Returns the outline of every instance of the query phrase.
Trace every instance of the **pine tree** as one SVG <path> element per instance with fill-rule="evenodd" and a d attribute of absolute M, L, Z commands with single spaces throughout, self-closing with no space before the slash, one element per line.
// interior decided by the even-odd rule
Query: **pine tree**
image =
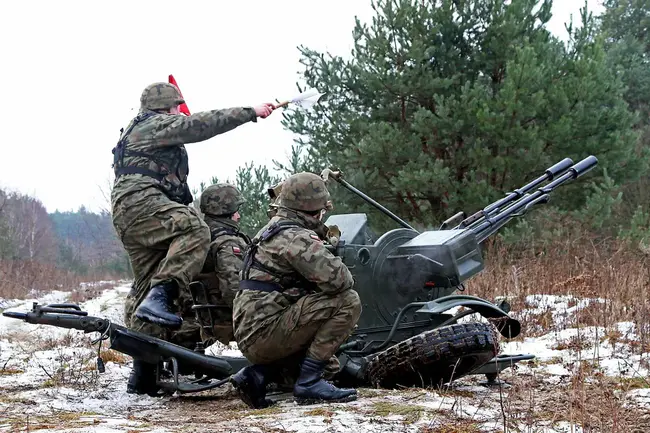
<path fill-rule="evenodd" d="M 583 9 L 583 27 L 572 32 L 568 45 L 550 34 L 545 25 L 551 17 L 551 1 L 517 0 L 441 0 L 424 2 L 412 0 L 378 0 L 372 5 L 376 13 L 370 25 L 357 21 L 353 32 L 354 46 L 350 60 L 301 47 L 304 81 L 328 96 L 311 111 L 287 110 L 284 127 L 304 137 L 297 143 L 308 151 L 315 170 L 328 165 L 340 168 L 352 183 L 415 225 L 431 227 L 461 209 L 471 213 L 542 173 L 547 167 L 568 156 L 577 161 L 593 153 L 599 158 L 599 167 L 588 175 L 596 182 L 605 170 L 616 182 L 634 174 L 644 163 L 634 152 L 633 118 L 623 98 L 624 88 L 607 63 L 601 35 L 597 33 L 593 18 Z M 581 184 L 566 187 L 553 198 L 555 204 L 569 208 L 583 205 L 589 191 Z M 366 204 L 334 187 L 335 201 L 341 210 L 370 211 Z"/>
<path fill-rule="evenodd" d="M 650 4 L 647 0 L 606 0 L 603 4 L 605 9 L 599 20 L 604 35 L 608 61 L 616 74 L 626 86 L 625 99 L 637 116 L 634 128 L 639 137 L 637 146 L 645 152 L 650 148 Z M 618 231 L 623 224 L 622 233 L 629 232 L 630 227 L 638 226 L 639 215 L 648 215 L 650 199 L 650 182 L 645 175 L 639 179 L 625 184 L 618 188 L 624 196 L 613 215 L 616 219 L 608 222 L 608 226 Z M 650 218 L 644 223 L 650 230 Z"/>
<path fill-rule="evenodd" d="M 632 109 L 640 111 L 639 121 L 642 126 L 650 125 L 650 3 L 646 0 L 606 0 L 604 3 L 605 11 L 600 19 L 602 29 L 605 35 L 609 59 L 627 87 L 625 96 Z"/>

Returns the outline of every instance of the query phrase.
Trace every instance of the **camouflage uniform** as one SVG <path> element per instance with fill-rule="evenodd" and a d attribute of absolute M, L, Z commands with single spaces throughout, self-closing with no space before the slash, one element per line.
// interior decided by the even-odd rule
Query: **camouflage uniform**
<path fill-rule="evenodd" d="M 234 340 L 232 318 L 233 299 L 239 288 L 239 273 L 241 268 L 243 255 L 250 240 L 248 236 L 240 231 L 239 224 L 231 217 L 244 202 L 240 192 L 234 186 L 227 184 L 210 185 L 202 194 L 200 202 L 200 209 L 210 229 L 212 242 L 202 271 L 196 280 L 201 282 L 206 290 L 208 299 L 206 300 L 202 290 L 200 294 L 195 294 L 198 303 L 206 303 L 217 306 L 210 311 L 214 321 L 213 329 L 201 329 L 201 337 L 206 346 L 212 344 L 216 341 L 226 344 Z M 208 311 L 201 311 L 202 322 L 208 325 L 210 321 Z"/>
<path fill-rule="evenodd" d="M 356 391 L 339 389 L 321 379 L 324 371 L 331 362 L 338 348 L 350 335 L 361 313 L 361 304 L 357 293 L 353 289 L 354 281 L 350 272 L 340 259 L 328 251 L 323 242 L 327 229 L 321 221 L 319 213 L 328 205 L 329 194 L 321 177 L 308 173 L 299 173 L 288 178 L 283 184 L 277 213 L 255 237 L 247 253 L 242 271 L 240 286 L 241 290 L 235 297 L 233 313 L 236 340 L 241 351 L 253 365 L 239 372 L 233 379 L 233 384 L 244 401 L 252 407 L 264 407 L 270 403 L 265 398 L 265 387 L 274 373 L 270 365 L 279 365 L 304 357 L 294 388 L 294 394 L 299 404 L 317 401 L 348 401 L 356 397 Z"/>
<path fill-rule="evenodd" d="M 113 150 L 114 158 L 115 181 L 111 195 L 113 224 L 129 256 L 135 278 L 133 290 L 128 295 L 125 307 L 125 323 L 130 328 L 160 338 L 171 339 L 170 331 L 160 327 L 179 328 L 183 320 L 171 310 L 171 304 L 200 271 L 208 251 L 210 240 L 210 230 L 195 209 L 186 205 L 193 201 L 187 184 L 188 166 L 187 154 L 184 144 L 203 141 L 251 121 L 256 122 L 255 109 L 246 107 L 206 111 L 187 116 L 167 114 L 168 110 L 184 102 L 177 88 L 169 83 L 155 83 L 145 88 L 142 94 L 140 111 L 122 134 L 117 145 Z"/>
<path fill-rule="evenodd" d="M 278 208 L 278 203 L 279 195 L 282 189 L 282 181 L 276 185 L 268 188 L 267 192 L 270 198 L 270 200 L 267 211 L 267 215 L 269 219 L 276 215 Z"/>

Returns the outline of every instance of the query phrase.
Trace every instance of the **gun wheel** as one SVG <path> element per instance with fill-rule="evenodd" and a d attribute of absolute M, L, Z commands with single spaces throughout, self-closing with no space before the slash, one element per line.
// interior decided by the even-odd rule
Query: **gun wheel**
<path fill-rule="evenodd" d="M 492 325 L 479 322 L 455 324 L 435 329 L 419 334 L 390 347 L 384 351 L 377 354 L 368 364 L 367 377 L 374 386 L 386 388 L 401 386 L 435 387 L 462 377 L 491 360 L 499 352 L 497 332 Z"/>

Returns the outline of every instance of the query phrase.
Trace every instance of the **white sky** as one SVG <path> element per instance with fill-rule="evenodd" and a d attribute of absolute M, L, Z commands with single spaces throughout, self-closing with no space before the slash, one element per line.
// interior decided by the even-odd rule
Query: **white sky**
<path fill-rule="evenodd" d="M 155 81 L 166 81 L 169 74 L 174 74 L 192 112 L 282 100 L 295 95 L 300 66 L 298 45 L 342 55 L 350 53 L 355 14 L 368 23 L 373 15 L 369 0 L 280 0 L 212 1 L 182 0 L 131 1 L 8 0 L 0 7 L 0 81 L 4 100 L 0 107 L 1 130 L 0 187 L 32 195 L 40 199 L 49 212 L 75 210 L 82 204 L 94 211 L 107 205 L 99 189 L 106 186 L 111 174 L 112 150 L 120 131 L 136 113 L 142 88 Z M 271 166 L 271 158 L 283 160 L 290 150 L 293 135 L 282 128 L 280 110 L 255 124 L 250 123 L 206 141 L 187 145 L 190 164 L 190 186 L 195 187 L 215 174 L 221 179 L 233 179 L 236 168 L 250 161 Z M 555 0 L 550 30 L 561 37 L 565 34 L 563 23 L 568 21 L 571 13 L 577 21 L 584 0 Z M 589 6 L 598 14 L 600 0 L 589 0 Z"/>

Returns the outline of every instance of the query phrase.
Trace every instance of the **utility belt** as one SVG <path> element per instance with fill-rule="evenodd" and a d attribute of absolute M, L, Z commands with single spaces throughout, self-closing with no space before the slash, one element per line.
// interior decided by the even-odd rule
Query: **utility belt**
<path fill-rule="evenodd" d="M 255 290 L 269 293 L 274 291 L 282 293 L 284 289 L 280 284 L 269 282 L 254 280 L 241 280 L 239 283 L 239 288 L 242 290 Z"/>

